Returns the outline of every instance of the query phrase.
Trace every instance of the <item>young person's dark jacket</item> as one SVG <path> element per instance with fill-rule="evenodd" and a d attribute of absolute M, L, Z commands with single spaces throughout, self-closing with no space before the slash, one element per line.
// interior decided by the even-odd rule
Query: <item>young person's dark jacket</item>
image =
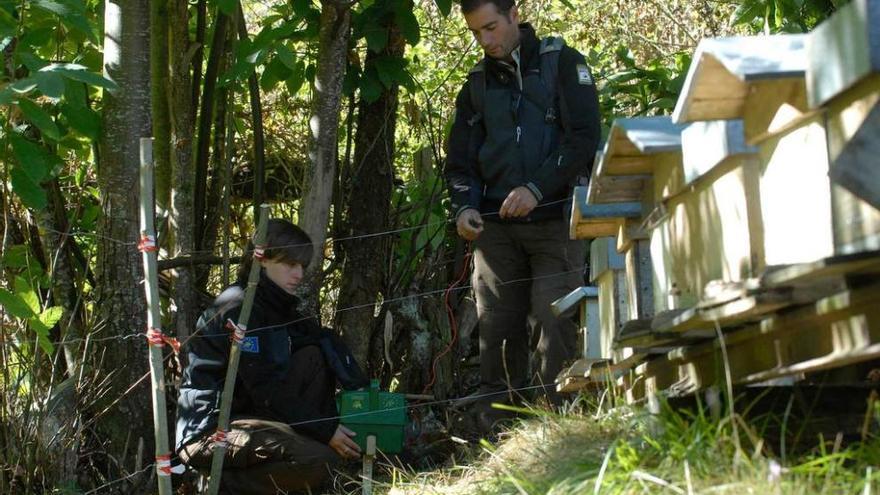
<path fill-rule="evenodd" d="M 466 81 L 456 99 L 456 112 L 448 143 L 445 174 L 450 190 L 452 210 L 455 215 L 467 208 L 474 208 L 488 215 L 485 219 L 499 221 L 490 213 L 497 212 L 509 192 L 517 186 L 527 186 L 540 202 L 527 218 L 507 220 L 514 222 L 562 218 L 577 177 L 589 177 L 601 133 L 597 91 L 583 55 L 571 47 L 563 46 L 559 54 L 557 82 L 558 116 L 555 130 L 547 131 L 542 110 L 535 107 L 535 95 L 529 98 L 528 91 L 543 91 L 533 83 L 540 75 L 540 41 L 528 23 L 520 25 L 520 57 L 523 91 L 509 66 L 488 56 L 483 60 L 485 75 L 485 115 L 474 116 L 481 113 L 473 108 L 470 80 Z"/>
<path fill-rule="evenodd" d="M 304 316 L 296 309 L 298 300 L 273 283 L 263 272 L 257 287 L 246 338 L 243 342 L 231 413 L 233 417 L 255 417 L 291 424 L 322 418 L 334 418 L 337 414 L 332 396 L 323 404 L 309 404 L 293 399 L 293 387 L 287 386 L 289 369 L 293 352 L 306 345 L 316 345 L 328 339 L 328 330 L 322 329 L 314 318 Z M 219 412 L 220 392 L 223 388 L 229 355 L 231 330 L 225 327 L 228 320 L 237 322 L 243 298 L 243 284 L 239 283 L 226 289 L 200 317 L 196 333 L 185 346 L 189 364 L 184 371 L 179 395 L 175 450 L 179 451 L 186 444 L 211 434 L 216 430 Z M 296 430 L 322 443 L 327 443 L 335 432 L 338 422 L 335 418 L 293 426 Z"/>

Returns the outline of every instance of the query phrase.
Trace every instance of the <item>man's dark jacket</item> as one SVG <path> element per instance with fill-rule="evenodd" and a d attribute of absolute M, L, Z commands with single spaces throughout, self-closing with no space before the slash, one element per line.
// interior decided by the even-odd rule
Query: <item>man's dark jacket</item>
<path fill-rule="evenodd" d="M 315 345 L 324 331 L 315 319 L 304 317 L 297 309 L 297 297 L 288 294 L 269 279 L 263 271 L 257 287 L 247 333 L 243 344 L 231 412 L 233 417 L 253 417 L 294 424 L 319 418 L 333 418 L 337 415 L 332 394 L 324 404 L 309 404 L 295 399 L 288 373 L 293 352 L 305 345 Z M 212 434 L 216 430 L 219 412 L 220 392 L 223 387 L 229 357 L 231 329 L 226 328 L 227 319 L 237 322 L 243 297 L 242 283 L 226 289 L 209 309 L 202 314 L 197 325 L 197 332 L 185 345 L 189 364 L 183 374 L 178 403 L 176 437 L 176 451 L 193 441 Z M 337 419 L 331 419 L 294 426 L 294 429 L 322 443 L 328 443 L 337 428 Z"/>
<path fill-rule="evenodd" d="M 572 188 L 578 177 L 588 177 L 600 137 L 599 109 L 596 87 L 583 56 L 575 49 L 563 46 L 558 58 L 557 95 L 558 117 L 553 125 L 546 125 L 543 111 L 534 93 L 542 91 L 543 86 L 538 87 L 541 62 L 539 53 L 540 42 L 530 24 L 520 24 L 520 59 L 523 88 L 509 65 L 488 57 L 483 60 L 485 76 L 485 107 L 482 113 L 473 108 L 470 77 L 457 96 L 455 118 L 449 139 L 445 172 L 451 195 L 453 212 L 457 215 L 466 208 L 475 208 L 488 220 L 499 220 L 496 214 L 509 192 L 519 186 L 526 186 L 540 202 L 528 217 L 513 221 L 527 221 L 563 218 Z"/>

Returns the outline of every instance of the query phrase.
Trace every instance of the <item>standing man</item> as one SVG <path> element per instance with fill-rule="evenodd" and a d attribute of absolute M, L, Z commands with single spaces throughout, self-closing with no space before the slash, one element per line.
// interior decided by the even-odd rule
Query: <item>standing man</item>
<path fill-rule="evenodd" d="M 456 100 L 456 113 L 447 148 L 446 174 L 459 236 L 474 243 L 474 284 L 479 318 L 481 394 L 492 394 L 529 385 L 529 341 L 538 340 L 534 350 L 535 384 L 547 386 L 542 390 L 554 405 L 560 403 L 553 382 L 565 362 L 575 356 L 576 326 L 570 318 L 553 316 L 550 305 L 556 299 L 582 285 L 585 250 L 583 242 L 569 239 L 567 214 L 573 187 L 581 177 L 588 177 L 600 137 L 598 100 L 595 85 L 583 55 L 554 37 L 539 39 L 529 23 L 520 23 L 514 0 L 462 0 L 461 9 L 469 29 L 485 52 L 485 57 L 471 71 Z M 479 424 L 485 431 L 499 416 L 487 404 L 505 400 L 509 394 L 489 395 L 477 408 Z M 534 339 L 529 338 L 529 322 L 534 328 Z"/>

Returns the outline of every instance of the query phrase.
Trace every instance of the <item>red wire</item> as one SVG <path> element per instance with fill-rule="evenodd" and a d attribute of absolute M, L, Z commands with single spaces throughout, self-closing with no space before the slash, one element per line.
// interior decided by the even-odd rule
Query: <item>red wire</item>
<path fill-rule="evenodd" d="M 430 388 L 434 385 L 437 377 L 436 372 L 437 365 L 440 359 L 449 352 L 450 352 L 457 339 L 457 324 L 453 310 L 449 301 L 450 296 L 452 292 L 464 279 L 467 274 L 472 254 L 470 250 L 470 243 L 468 243 L 463 261 L 461 272 L 455 281 L 446 290 L 444 296 L 444 301 L 445 307 L 451 328 L 451 338 L 448 344 L 441 353 L 436 356 L 431 367 L 431 378 L 428 384 L 423 389 L 422 394 L 426 394 Z"/>

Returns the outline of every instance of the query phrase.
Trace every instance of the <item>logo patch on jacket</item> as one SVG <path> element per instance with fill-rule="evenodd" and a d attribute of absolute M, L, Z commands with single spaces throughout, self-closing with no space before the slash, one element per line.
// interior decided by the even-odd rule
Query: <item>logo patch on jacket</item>
<path fill-rule="evenodd" d="M 240 348 L 242 352 L 255 353 L 259 353 L 259 340 L 258 336 L 248 336 L 242 340 Z"/>
<path fill-rule="evenodd" d="M 578 77 L 579 84 L 584 85 L 593 85 L 593 80 L 591 74 L 588 67 L 583 64 L 577 64 L 576 69 L 577 69 Z"/>

